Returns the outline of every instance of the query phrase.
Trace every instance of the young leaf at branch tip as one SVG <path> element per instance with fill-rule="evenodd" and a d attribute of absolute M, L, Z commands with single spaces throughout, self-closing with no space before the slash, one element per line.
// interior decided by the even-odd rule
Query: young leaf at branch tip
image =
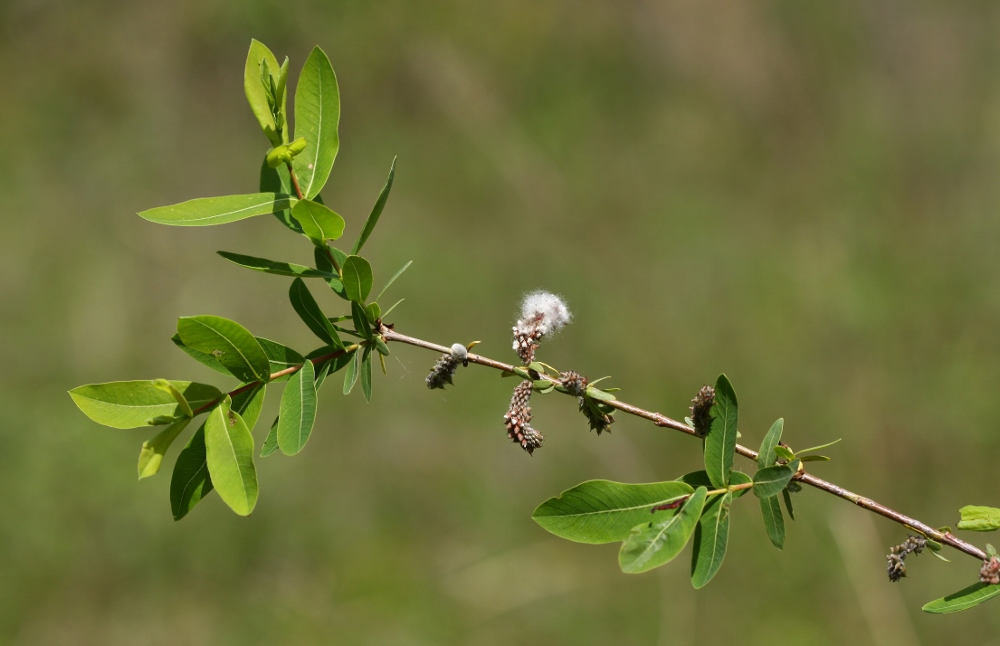
<path fill-rule="evenodd" d="M 362 231 L 354 244 L 351 254 L 356 255 L 361 249 L 371 234 L 379 219 L 388 198 L 393 182 L 397 158 L 394 156 L 387 179 L 379 194 L 375 204 L 366 221 Z"/>
<path fill-rule="evenodd" d="M 301 278 L 296 278 L 290 286 L 289 295 L 290 301 L 295 311 L 314 334 L 325 342 L 338 348 L 343 348 L 343 344 L 333 326 L 326 317 Z"/>
<path fill-rule="evenodd" d="M 245 66 L 244 75 L 244 89 L 249 104 L 262 129 L 274 146 L 282 143 L 281 138 L 276 136 L 276 123 L 269 104 L 265 88 L 261 82 L 261 73 L 262 63 L 266 63 L 271 69 L 279 69 L 279 65 L 275 56 L 264 44 L 252 39 Z"/>
<path fill-rule="evenodd" d="M 376 302 L 370 302 L 364 309 L 369 323 L 373 326 L 381 317 L 381 310 L 379 304 Z"/>
<path fill-rule="evenodd" d="M 346 258 L 342 267 L 342 278 L 346 294 L 350 300 L 363 305 L 371 291 L 373 282 L 373 276 L 371 266 L 367 260 L 359 256 L 351 255 Z"/>
<path fill-rule="evenodd" d="M 143 443 L 138 462 L 138 479 L 142 479 L 156 474 L 159 470 L 165 453 L 176 438 L 188 425 L 191 420 L 189 416 L 177 420 L 155 436 Z"/>
<path fill-rule="evenodd" d="M 759 503 L 762 516 L 767 534 L 772 543 L 777 549 L 782 550 L 785 537 L 785 533 L 784 522 L 779 502 L 777 496 L 773 496 L 768 498 L 760 498 Z"/>
<path fill-rule="evenodd" d="M 765 436 L 761 444 L 758 454 L 758 468 L 763 469 L 774 465 L 776 459 L 775 448 L 781 440 L 781 436 L 783 432 L 783 418 L 779 418 L 773 424 Z"/>
<path fill-rule="evenodd" d="M 619 555 L 619 565 L 624 573 L 641 573 L 665 564 L 678 555 L 691 537 L 697 524 L 706 501 L 707 488 L 699 487 L 687 500 L 674 516 L 634 527 L 623 543 Z"/>
<path fill-rule="evenodd" d="M 362 391 L 366 401 L 370 401 L 372 394 L 372 348 L 369 346 L 364 349 L 361 367 L 361 375 L 360 375 Z"/>
<path fill-rule="evenodd" d="M 256 381 L 267 381 L 270 375 L 268 359 L 260 345 L 252 334 L 242 326 L 235 322 L 218 316 L 204 315 L 205 316 L 182 317 L 178 320 L 177 332 L 184 344 L 189 347 L 212 355 L 235 376 L 245 383 Z"/>
<path fill-rule="evenodd" d="M 235 264 L 250 269 L 276 275 L 307 278 L 314 277 L 326 279 L 339 278 L 336 274 L 311 268 L 303 265 L 271 260 L 223 251 L 217 251 L 218 255 Z"/>
<path fill-rule="evenodd" d="M 978 582 L 957 592 L 927 603 L 922 607 L 923 611 L 934 614 L 947 614 L 966 610 L 1000 594 L 1000 585 L 992 585 Z"/>
<path fill-rule="evenodd" d="M 286 386 L 281 399 L 277 430 L 278 446 L 285 455 L 294 455 L 301 451 L 311 435 L 315 421 L 317 406 L 317 394 L 315 380 L 315 370 L 311 361 L 305 361 L 299 371 L 292 375 Z"/>
<path fill-rule="evenodd" d="M 600 544 L 625 540 L 635 526 L 650 520 L 650 510 L 657 506 L 674 502 L 694 493 L 694 487 L 683 482 L 673 481 L 643 484 L 627 484 L 604 480 L 590 480 L 582 483 L 544 502 L 535 509 L 531 517 L 543 528 L 556 536 L 580 543 Z M 655 512 L 654 516 L 666 512 Z"/>
<path fill-rule="evenodd" d="M 410 260 L 401 267 L 390 279 L 385 285 L 379 293 L 375 300 L 379 301 L 388 289 L 409 267 L 414 262 Z"/>
<path fill-rule="evenodd" d="M 174 396 L 158 387 L 151 380 L 139 380 L 82 385 L 68 392 L 79 409 L 94 422 L 114 428 L 129 429 L 150 425 L 156 418 L 186 416 Z M 222 397 L 221 391 L 211 385 L 182 381 L 171 381 L 172 385 L 181 393 L 191 407 L 197 408 Z"/>
<path fill-rule="evenodd" d="M 215 488 L 225 503 L 236 513 L 243 516 L 249 515 L 255 506 L 258 495 L 258 485 L 253 459 L 254 441 L 241 415 L 231 409 L 231 399 L 227 396 L 222 403 L 211 411 L 205 423 L 206 462 Z"/>
<path fill-rule="evenodd" d="M 796 454 L 800 456 L 803 454 L 812 452 L 824 449 L 834 445 L 842 441 L 842 438 L 837 438 L 839 439 L 827 443 L 816 446 L 810 447 L 805 449 L 801 449 L 795 452 Z"/>
<path fill-rule="evenodd" d="M 706 470 L 715 488 L 725 488 L 729 483 L 729 475 L 732 469 L 736 446 L 738 419 L 738 401 L 734 389 L 725 374 L 718 376 L 715 388 L 715 402 L 712 409 L 712 423 L 704 444 L 704 459 Z"/>
<path fill-rule="evenodd" d="M 249 194 L 195 199 L 178 204 L 150 209 L 137 213 L 140 217 L 155 223 L 177 226 L 207 226 L 225 224 L 260 215 L 276 212 L 290 207 L 296 203 L 297 199 L 291 196 L 274 193 Z"/>
<path fill-rule="evenodd" d="M 406 299 L 401 299 L 395 303 L 391 306 L 384 312 L 382 314 L 382 318 L 384 319 L 401 303 Z"/>
<path fill-rule="evenodd" d="M 297 155 L 304 151 L 307 144 L 305 138 L 299 138 L 292 142 L 276 146 L 268 152 L 265 159 L 268 166 L 273 168 L 290 163 Z"/>
<path fill-rule="evenodd" d="M 970 506 L 963 507 L 959 510 L 961 518 L 957 524 L 957 529 L 962 530 L 985 532 L 1000 529 L 1000 509 L 984 506 Z"/>
<path fill-rule="evenodd" d="M 793 461 L 796 457 L 795 453 L 794 453 L 789 449 L 783 446 L 778 446 L 774 447 L 775 454 L 777 458 L 789 462 Z"/>
<path fill-rule="evenodd" d="M 348 395 L 351 391 L 356 383 L 360 372 L 360 361 L 361 353 L 356 350 L 352 353 L 351 361 L 347 365 L 347 369 L 345 372 L 345 376 L 343 388 L 343 394 Z"/>
<path fill-rule="evenodd" d="M 792 504 L 791 494 L 787 487 L 782 490 L 783 499 L 785 504 L 786 510 L 791 520 L 795 521 L 793 502 Z"/>
<path fill-rule="evenodd" d="M 291 214 L 294 219 L 299 222 L 305 235 L 317 246 L 325 246 L 327 240 L 336 240 L 342 236 L 345 226 L 345 221 L 341 216 L 322 204 L 311 200 L 301 200 L 292 207 Z"/>
<path fill-rule="evenodd" d="M 337 79 L 328 57 L 319 47 L 315 47 L 307 59 L 300 74 L 294 98 L 295 138 L 304 137 L 307 142 L 307 150 L 294 158 L 292 164 L 305 198 L 311 199 L 318 195 L 327 181 L 339 149 L 339 136 L 340 100 Z"/>
<path fill-rule="evenodd" d="M 759 470 L 753 477 L 754 486 L 753 491 L 758 498 L 769 498 L 778 494 L 782 491 L 791 480 L 799 466 L 799 461 L 797 460 L 787 465 L 778 465 Z"/>
<path fill-rule="evenodd" d="M 202 499 L 214 489 L 207 467 L 204 429 L 206 425 L 202 424 L 196 431 L 175 462 L 170 485 L 170 498 L 172 513 L 175 521 L 182 519 Z"/>

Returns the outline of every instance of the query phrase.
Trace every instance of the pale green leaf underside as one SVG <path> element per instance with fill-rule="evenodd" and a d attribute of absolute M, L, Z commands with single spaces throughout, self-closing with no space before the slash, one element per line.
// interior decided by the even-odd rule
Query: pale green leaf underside
<path fill-rule="evenodd" d="M 695 529 L 706 501 L 707 489 L 700 486 L 674 516 L 658 522 L 648 523 L 635 527 L 623 543 L 619 555 L 619 564 L 624 573 L 640 573 L 663 565 L 677 556 L 689 540 Z"/>
<path fill-rule="evenodd" d="M 301 200 L 292 207 L 291 215 L 300 225 L 305 235 L 317 245 L 324 245 L 327 240 L 336 240 L 342 236 L 345 226 L 345 221 L 341 216 L 324 205 L 310 200 Z"/>
<path fill-rule="evenodd" d="M 243 419 L 238 413 L 230 410 L 230 403 L 228 398 L 210 413 L 205 425 L 206 460 L 213 485 L 225 503 L 238 514 L 245 516 L 252 512 L 258 498 L 258 487 L 253 458 L 254 446 L 252 436 Z"/>
<path fill-rule="evenodd" d="M 183 418 L 171 424 L 157 435 L 143 443 L 138 463 L 138 478 L 142 479 L 156 474 L 159 470 L 165 453 L 176 438 L 190 423 L 190 418 Z"/>
<path fill-rule="evenodd" d="M 963 507 L 959 510 L 961 518 L 957 524 L 957 529 L 961 530 L 978 531 L 994 531 L 1000 528 L 1000 509 L 983 506 L 970 506 Z"/>
<path fill-rule="evenodd" d="M 279 63 L 271 51 L 262 43 L 256 40 L 252 40 L 244 70 L 244 87 L 246 96 L 251 109 L 264 131 L 274 131 L 276 125 L 267 100 L 266 95 L 261 79 L 260 63 L 262 59 L 267 61 L 270 70 L 275 74 L 279 71 Z"/>
<path fill-rule="evenodd" d="M 148 425 L 155 418 L 165 416 L 181 416 L 184 412 L 169 392 L 157 387 L 152 380 L 141 380 L 82 385 L 68 392 L 81 411 L 97 423 L 114 428 L 129 429 Z M 221 393 L 214 386 L 186 381 L 170 381 L 172 385 L 182 393 L 192 408 L 196 409 L 221 397 Z"/>
<path fill-rule="evenodd" d="M 287 455 L 294 455 L 301 451 L 309 438 L 315 421 L 317 406 L 317 392 L 314 380 L 315 374 L 314 367 L 311 361 L 305 361 L 302 365 L 302 369 L 292 375 L 285 388 L 280 405 L 277 430 L 278 447 Z"/>
<path fill-rule="evenodd" d="M 676 500 L 680 497 L 693 493 L 694 489 L 685 483 L 676 481 L 641 484 L 628 484 L 604 480 L 590 480 L 582 483 L 542 503 L 533 513 L 532 518 L 542 527 L 553 534 L 572 541 L 591 544 L 599 544 L 625 540 L 636 525 L 656 519 L 656 514 L 668 514 L 668 511 L 651 513 L 653 507 Z"/>
<path fill-rule="evenodd" d="M 305 198 L 312 199 L 320 192 L 327 181 L 339 149 L 338 127 L 340 115 L 340 102 L 337 78 L 327 56 L 319 47 L 315 47 L 303 66 L 296 89 L 294 106 L 295 124 L 295 138 L 305 137 L 307 144 L 305 150 L 293 159 L 293 167 Z"/>
<path fill-rule="evenodd" d="M 140 217 L 155 223 L 178 226 L 204 226 L 224 224 L 237 221 L 251 217 L 280 211 L 291 207 L 297 200 L 292 196 L 273 193 L 257 193 L 208 198 L 200 198 L 173 205 L 155 208 L 137 213 Z"/>

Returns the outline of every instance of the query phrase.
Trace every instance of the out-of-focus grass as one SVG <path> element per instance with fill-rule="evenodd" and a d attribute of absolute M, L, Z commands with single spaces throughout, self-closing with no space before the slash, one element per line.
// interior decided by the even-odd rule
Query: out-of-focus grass
<path fill-rule="evenodd" d="M 543 347 L 543 359 L 596 376 L 612 373 L 624 399 L 680 417 L 697 388 L 726 370 L 740 393 L 744 439 L 752 446 L 779 415 L 793 445 L 845 437 L 816 472 L 935 524 L 952 524 L 961 504 L 998 504 L 995 458 L 1000 447 L 1000 336 L 998 51 L 994 5 L 737 3 L 503 3 L 115 2 L 8 1 L 0 5 L 0 151 L 0 316 L 5 368 L 0 374 L 0 485 L 6 493 L 0 524 L 0 642 L 16 644 L 394 644 L 769 643 L 773 635 L 805 644 L 884 643 L 915 633 L 925 642 L 989 643 L 1000 628 L 991 605 L 954 617 L 924 617 L 918 606 L 973 580 L 977 564 L 955 554 L 951 566 L 925 556 L 910 562 L 910 578 L 859 596 L 851 572 L 882 571 L 885 548 L 906 534 L 877 520 L 878 544 L 857 542 L 848 568 L 830 529 L 851 535 L 852 514 L 833 514 L 841 502 L 803 493 L 784 554 L 770 549 L 753 505 L 737 505 L 729 559 L 715 582 L 697 595 L 688 587 L 686 557 L 649 576 L 620 575 L 614 547 L 582 547 L 550 538 L 528 518 L 535 504 L 584 479 L 665 480 L 692 469 L 700 459 L 697 442 L 621 418 L 610 437 L 595 438 L 567 400 L 547 397 L 534 407 L 548 443 L 531 459 L 505 440 L 501 420 L 511 385 L 488 370 L 462 369 L 452 390 L 429 393 L 422 382 L 433 355 L 397 347 L 371 404 L 324 391 L 316 433 L 304 455 L 258 461 L 264 495 L 251 519 L 236 519 L 214 496 L 181 523 L 171 521 L 167 499 L 169 471 L 137 485 L 133 465 L 145 433 L 99 429 L 76 411 L 64 391 L 83 382 L 160 377 L 216 380 L 169 343 L 177 315 L 211 313 L 237 319 L 259 334 L 307 349 L 314 342 L 286 303 L 287 280 L 243 271 L 212 254 L 217 248 L 304 262 L 309 248 L 265 218 L 204 230 L 168 229 L 140 221 L 135 211 L 198 196 L 253 191 L 265 142 L 243 100 L 241 69 L 249 39 L 256 36 L 298 69 L 312 44 L 324 46 L 338 72 L 343 97 L 342 148 L 325 196 L 356 235 L 396 153 L 400 159 L 394 192 L 368 252 L 382 281 L 409 259 L 416 263 L 392 291 L 407 300 L 394 316 L 398 329 L 444 343 L 483 339 L 483 353 L 510 360 L 508 331 L 520 293 L 541 286 L 566 295 L 577 322 Z M 872 598 L 887 600 L 887 627 L 873 629 L 861 606 Z"/>

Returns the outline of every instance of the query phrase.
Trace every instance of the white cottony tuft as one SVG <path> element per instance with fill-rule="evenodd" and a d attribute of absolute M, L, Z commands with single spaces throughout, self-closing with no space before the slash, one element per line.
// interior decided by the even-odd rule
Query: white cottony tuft
<path fill-rule="evenodd" d="M 462 361 L 466 361 L 468 358 L 468 351 L 466 347 L 460 344 L 456 343 L 451 346 L 450 350 L 451 356 L 458 360 Z"/>
<path fill-rule="evenodd" d="M 521 306 L 521 316 L 517 323 L 517 329 L 522 332 L 527 333 L 535 330 L 539 336 L 553 333 L 571 321 L 572 316 L 564 300 L 560 297 L 549 292 L 539 290 L 526 295 Z"/>

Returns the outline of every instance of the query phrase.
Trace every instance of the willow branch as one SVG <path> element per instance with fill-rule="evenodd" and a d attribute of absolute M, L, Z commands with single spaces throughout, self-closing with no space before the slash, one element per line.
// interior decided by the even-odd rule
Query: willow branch
<path fill-rule="evenodd" d="M 985 552 L 974 545 L 960 539 L 949 532 L 944 532 L 886 506 L 803 471 L 799 471 L 794 477 L 796 481 L 849 501 L 862 508 L 877 514 L 980 560 L 988 559 Z M 658 412 L 650 411 L 616 399 L 602 403 L 629 414 L 651 421 L 657 426 L 674 430 L 692 436 L 699 437 L 694 428 Z M 380 332 L 385 340 L 403 343 L 442 353 L 449 353 L 451 348 L 401 334 L 383 326 Z M 473 353 L 468 353 L 468 362 L 504 371 L 513 371 L 515 366 Z M 757 452 L 737 443 L 736 452 L 749 460 L 757 461 Z M 559 385 L 561 380 L 540 373 L 539 378 Z"/>

